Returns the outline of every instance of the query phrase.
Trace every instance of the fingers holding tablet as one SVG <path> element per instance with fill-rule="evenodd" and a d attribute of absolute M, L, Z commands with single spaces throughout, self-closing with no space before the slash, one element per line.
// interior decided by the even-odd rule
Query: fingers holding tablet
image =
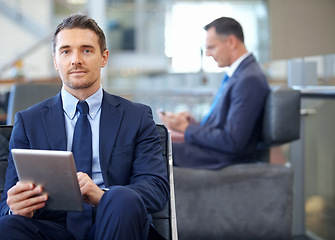
<path fill-rule="evenodd" d="M 33 217 L 33 212 L 44 207 L 48 197 L 46 194 L 42 194 L 43 190 L 41 186 L 34 186 L 34 184 L 25 182 L 19 182 L 11 188 L 8 192 L 7 203 L 11 210 L 13 214 L 19 215 L 27 217 Z"/>

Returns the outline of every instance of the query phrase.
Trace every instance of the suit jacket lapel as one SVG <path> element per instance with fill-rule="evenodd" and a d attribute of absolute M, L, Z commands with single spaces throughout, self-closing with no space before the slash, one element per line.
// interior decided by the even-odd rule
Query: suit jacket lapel
<path fill-rule="evenodd" d="M 100 122 L 100 135 L 99 139 L 100 151 L 100 162 L 103 178 L 106 185 L 108 185 L 107 170 L 111 160 L 111 157 L 120 127 L 124 110 L 123 108 L 119 107 L 119 102 L 111 95 L 104 91 L 103 94 Z M 60 93 L 52 98 L 50 100 L 41 111 L 42 120 L 44 124 L 44 128 L 52 150 L 66 150 L 67 146 L 64 115 Z M 63 116 L 60 119 L 59 116 Z"/>
<path fill-rule="evenodd" d="M 233 75 L 233 76 L 236 75 L 234 76 L 238 75 L 244 68 L 246 68 L 249 64 L 254 63 L 256 62 L 255 56 L 254 58 L 253 54 L 251 54 L 243 60 L 238 67 Z"/>
<path fill-rule="evenodd" d="M 120 103 L 111 95 L 104 91 L 103 96 L 100 121 L 100 135 L 99 139 L 100 143 L 99 142 L 100 148 L 100 161 L 101 169 L 104 181 L 106 186 L 110 185 L 108 182 L 107 171 L 109 164 L 111 160 L 111 157 L 115 144 L 119 131 L 124 109 L 120 107 L 118 107 Z"/>
<path fill-rule="evenodd" d="M 63 110 L 61 97 L 60 93 L 48 101 L 45 107 L 41 110 L 41 114 L 44 125 L 44 128 L 52 150 L 61 150 L 65 151 L 67 147 L 65 124 L 65 122 Z"/>
<path fill-rule="evenodd" d="M 240 72 L 250 64 L 256 61 L 254 56 L 252 55 L 254 54 L 251 54 L 243 60 L 238 67 L 234 73 L 227 82 L 226 87 L 224 90 L 224 92 L 227 92 L 230 87 L 236 82 L 236 79 L 238 79 Z"/>
<path fill-rule="evenodd" d="M 238 67 L 234 73 L 229 79 L 226 83 L 226 84 L 225 88 L 224 88 L 220 99 L 218 103 L 218 109 L 222 109 L 221 105 L 223 104 L 228 95 L 227 94 L 228 91 L 230 91 L 230 88 L 235 84 L 238 79 L 240 72 L 250 64 L 254 62 L 255 62 L 255 57 L 252 55 L 254 54 L 251 54 L 243 60 Z M 213 114 L 210 115 L 209 119 L 215 119 L 218 117 L 218 113 L 217 111 L 213 111 Z"/>

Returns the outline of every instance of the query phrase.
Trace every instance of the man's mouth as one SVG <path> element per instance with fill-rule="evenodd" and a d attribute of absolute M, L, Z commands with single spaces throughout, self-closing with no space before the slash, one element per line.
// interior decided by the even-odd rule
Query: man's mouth
<path fill-rule="evenodd" d="M 71 74 L 75 75 L 78 74 L 83 74 L 87 72 L 84 70 L 72 70 L 68 73 Z"/>

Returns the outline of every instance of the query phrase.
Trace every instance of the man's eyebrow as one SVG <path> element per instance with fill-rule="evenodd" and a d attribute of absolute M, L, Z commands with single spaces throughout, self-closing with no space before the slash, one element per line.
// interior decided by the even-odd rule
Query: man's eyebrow
<path fill-rule="evenodd" d="M 70 48 L 70 45 L 62 45 L 64 46 L 60 46 L 59 48 L 60 52 L 61 50 Z M 92 45 L 82 45 L 81 48 L 94 48 L 94 46 Z"/>
<path fill-rule="evenodd" d="M 66 49 L 70 47 L 70 45 L 62 45 L 64 46 L 60 46 L 58 50 L 60 51 L 61 50 Z"/>
<path fill-rule="evenodd" d="M 83 45 L 80 47 L 87 48 L 94 48 L 94 46 L 90 45 Z"/>

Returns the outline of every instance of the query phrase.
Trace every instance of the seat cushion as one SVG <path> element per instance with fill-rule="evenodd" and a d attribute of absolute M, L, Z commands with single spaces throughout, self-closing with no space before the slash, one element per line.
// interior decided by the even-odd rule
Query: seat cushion
<path fill-rule="evenodd" d="M 292 232 L 293 196 L 293 173 L 291 169 L 283 166 L 262 163 L 254 164 L 242 164 L 230 166 L 217 171 L 190 169 L 174 167 L 175 191 L 175 196 L 177 220 L 179 238 L 184 240 L 211 239 L 241 239 L 245 240 L 250 239 L 266 240 L 277 239 L 290 239 Z"/>

